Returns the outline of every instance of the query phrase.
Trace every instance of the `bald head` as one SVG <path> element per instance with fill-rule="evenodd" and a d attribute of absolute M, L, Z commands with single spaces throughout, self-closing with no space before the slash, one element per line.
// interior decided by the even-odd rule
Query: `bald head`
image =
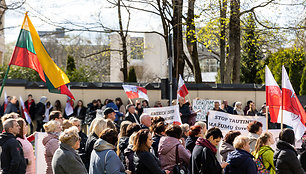
<path fill-rule="evenodd" d="M 151 125 L 151 118 L 148 114 L 144 113 L 140 116 L 140 122 L 144 125 L 148 127 L 152 126 Z"/>

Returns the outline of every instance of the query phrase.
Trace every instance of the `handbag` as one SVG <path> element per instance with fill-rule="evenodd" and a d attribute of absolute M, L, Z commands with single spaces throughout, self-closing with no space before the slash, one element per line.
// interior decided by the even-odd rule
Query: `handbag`
<path fill-rule="evenodd" d="M 187 167 L 182 163 L 184 162 L 180 163 L 179 161 L 179 157 L 178 148 L 179 144 L 177 144 L 176 147 L 176 164 L 173 169 L 173 174 L 187 174 L 188 172 Z"/>

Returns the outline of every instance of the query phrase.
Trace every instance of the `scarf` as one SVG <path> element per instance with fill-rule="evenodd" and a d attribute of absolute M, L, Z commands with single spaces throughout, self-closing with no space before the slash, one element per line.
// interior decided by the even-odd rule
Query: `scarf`
<path fill-rule="evenodd" d="M 196 145 L 198 145 L 209 148 L 214 154 L 215 156 L 217 152 L 217 148 L 206 139 L 205 139 L 201 137 L 199 137 L 196 142 Z"/>

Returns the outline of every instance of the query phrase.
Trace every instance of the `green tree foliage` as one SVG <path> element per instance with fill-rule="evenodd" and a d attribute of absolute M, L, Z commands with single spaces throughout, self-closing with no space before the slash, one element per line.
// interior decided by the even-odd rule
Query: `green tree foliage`
<path fill-rule="evenodd" d="M 128 82 L 137 82 L 136 73 L 134 67 L 130 67 L 129 73 L 128 76 Z"/>
<path fill-rule="evenodd" d="M 281 84 L 282 76 L 282 70 L 281 68 L 283 64 L 289 74 L 289 78 L 296 93 L 300 92 L 299 91 L 302 76 L 303 70 L 305 66 L 306 56 L 302 49 L 298 48 L 284 48 L 286 49 L 281 49 L 274 53 L 268 55 L 265 61 L 265 63 L 270 69 L 275 79 L 278 84 Z M 264 70 L 260 70 L 260 76 L 263 82 L 264 82 L 265 78 L 264 74 Z M 297 78 L 294 77 L 296 76 Z"/>
<path fill-rule="evenodd" d="M 301 79 L 301 83 L 300 88 L 299 95 L 306 95 L 306 67 L 305 65 Z"/>
<path fill-rule="evenodd" d="M 242 48 L 241 71 L 241 82 L 244 83 L 262 83 L 262 79 L 260 77 L 259 71 L 264 67 L 261 63 L 263 56 L 261 49 L 261 47 L 258 41 L 259 37 L 259 35 L 256 30 L 256 26 L 255 21 L 252 14 L 250 13 L 246 20 L 245 31 L 244 36 L 243 34 L 244 40 L 243 46 Z"/>
<path fill-rule="evenodd" d="M 67 72 L 71 72 L 75 70 L 76 69 L 75 60 L 74 62 L 74 57 L 70 55 L 68 55 L 67 58 L 67 67 L 66 68 Z"/>
<path fill-rule="evenodd" d="M 38 73 L 35 70 L 28 68 L 16 66 L 12 65 L 14 66 L 11 66 L 8 74 L 8 79 L 22 79 L 30 81 L 41 81 L 41 80 Z M 3 66 L 0 66 L 1 78 L 3 79 L 7 70 L 7 65 Z"/>
<path fill-rule="evenodd" d="M 94 82 L 97 77 L 96 77 L 98 73 L 90 67 L 88 66 L 81 66 L 72 71 L 68 73 L 67 71 L 66 73 L 68 77 L 71 82 Z"/>

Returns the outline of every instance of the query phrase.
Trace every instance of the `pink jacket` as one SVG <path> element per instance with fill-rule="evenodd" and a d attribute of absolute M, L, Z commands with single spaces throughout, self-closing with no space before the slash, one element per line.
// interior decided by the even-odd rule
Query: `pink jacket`
<path fill-rule="evenodd" d="M 59 146 L 59 142 L 58 137 L 57 135 L 48 133 L 49 134 L 45 137 L 44 138 L 42 142 L 45 147 L 45 158 L 47 165 L 47 167 L 46 174 L 53 174 L 52 167 L 52 159 L 55 152 L 58 148 Z"/>
<path fill-rule="evenodd" d="M 30 164 L 28 165 L 27 166 L 26 170 L 26 174 L 35 174 L 35 158 L 32 144 L 28 141 L 26 137 L 24 135 L 24 139 L 17 137 L 17 139 L 22 145 L 23 150 L 24 154 L 24 158 L 28 160 Z"/>
<path fill-rule="evenodd" d="M 178 151 L 180 162 L 184 162 L 185 164 L 189 164 L 190 160 L 191 154 L 179 141 L 177 138 L 167 136 L 163 136 L 160 140 L 158 150 L 159 157 L 161 164 L 162 169 L 164 170 L 168 170 L 172 171 L 173 167 L 176 165 L 176 145 L 178 145 Z"/>

